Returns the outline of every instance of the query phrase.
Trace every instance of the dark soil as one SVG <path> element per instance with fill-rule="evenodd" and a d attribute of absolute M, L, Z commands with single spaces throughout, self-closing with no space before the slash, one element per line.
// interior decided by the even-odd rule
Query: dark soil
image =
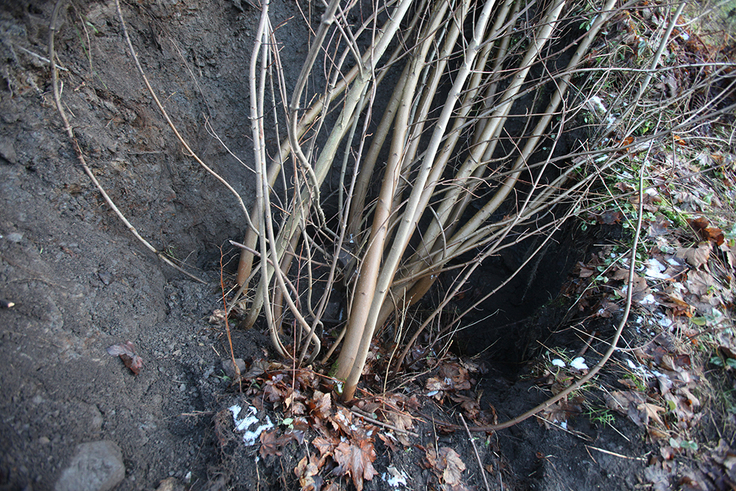
<path fill-rule="evenodd" d="M 282 456 L 256 460 L 257 447 L 246 448 L 239 439 L 221 440 L 215 430 L 233 422 L 217 420 L 232 403 L 250 403 L 232 390 L 221 368 L 229 353 L 223 327 L 207 323 L 209 316 L 222 305 L 219 293 L 219 247 L 242 236 L 245 222 L 233 196 L 185 155 L 152 103 L 125 47 L 113 2 L 72 3 L 62 10 L 62 24 L 56 38 L 64 103 L 93 171 L 129 220 L 154 246 L 185 262 L 206 283 L 199 283 L 172 270 L 137 242 L 107 207 L 79 165 L 54 105 L 46 59 L 52 3 L 17 1 L 0 5 L 0 39 L 2 52 L 0 102 L 0 296 L 16 305 L 0 312 L 0 489 L 52 489 L 80 443 L 111 439 L 122 449 L 126 473 L 117 489 L 154 489 L 169 476 L 192 489 L 297 489 L 294 467 L 307 451 L 304 445 L 288 444 Z M 144 68 L 178 126 L 197 152 L 248 201 L 254 192 L 251 175 L 208 134 L 205 122 L 247 163 L 250 154 L 246 71 L 259 12 L 240 1 L 154 1 L 123 5 L 123 11 Z M 644 456 L 643 432 L 619 417 L 614 429 L 594 426 L 582 413 L 568 422 L 578 435 L 531 420 L 493 435 L 475 434 L 477 450 L 492 489 L 633 489 L 638 487 L 644 462 L 623 457 Z M 407 489 L 437 488 L 437 478 L 423 465 L 422 447 L 447 446 L 456 449 L 466 466 L 466 485 L 485 488 L 474 449 L 464 431 L 444 434 L 428 421 L 418 426 L 419 439 L 406 451 L 391 452 L 377 442 L 376 476 L 365 489 L 388 489 L 381 475 L 390 463 L 410 476 Z M 493 406 L 503 421 L 542 402 L 546 395 L 515 375 L 522 372 L 518 366 L 513 370 L 492 368 L 475 386 L 483 407 Z M 274 25 L 285 23 L 278 31 L 287 80 L 292 85 L 307 49 L 307 28 L 297 4 L 277 1 L 272 7 Z M 556 295 L 568 257 L 547 253 L 552 260 L 541 263 L 536 285 L 513 310 L 527 315 Z M 270 356 L 267 335 L 253 330 L 234 333 L 235 355 L 248 361 Z M 131 341 L 145 364 L 137 377 L 105 350 L 108 346 Z M 452 406 L 436 406 L 422 395 L 422 413 L 445 421 L 454 420 Z M 529 316 L 513 314 L 495 323 L 501 327 Z M 422 378 L 406 390 L 423 394 Z M 496 332 L 487 328 L 485 339 L 497 338 Z M 225 260 L 232 260 L 235 252 L 225 249 Z M 519 362 L 527 347 L 517 345 Z M 520 279 L 516 292 L 529 286 Z"/>

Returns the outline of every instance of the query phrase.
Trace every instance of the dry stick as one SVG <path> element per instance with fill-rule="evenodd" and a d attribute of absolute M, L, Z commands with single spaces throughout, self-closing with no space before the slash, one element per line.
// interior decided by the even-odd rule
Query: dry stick
<path fill-rule="evenodd" d="M 242 384 L 240 368 L 239 367 L 235 360 L 234 352 L 231 333 L 228 320 L 228 310 L 225 291 L 223 269 L 223 255 L 221 247 L 220 250 L 220 283 L 225 314 L 225 324 L 227 337 L 230 351 L 231 361 L 238 380 L 239 389 L 242 394 Z"/>
<path fill-rule="evenodd" d="M 577 58 L 578 59 L 583 55 L 581 54 L 586 48 L 587 44 L 589 44 L 592 40 L 592 33 L 587 39 L 587 43 L 583 43 L 582 47 L 577 51 L 576 56 L 573 60 L 574 62 Z M 401 357 L 398 359 L 402 362 L 404 358 L 408 352 L 409 348 L 413 342 L 413 341 L 409 343 L 409 344 L 404 350 Z M 522 163 L 526 160 L 522 157 L 520 157 L 520 158 L 516 165 L 515 164 L 515 168 L 520 168 Z M 605 22 L 605 18 L 601 18 L 597 23 L 595 27 L 595 29 L 596 29 Z M 614 2 L 609 2 L 606 9 L 607 13 L 611 9 L 613 5 L 611 4 Z M 443 255 L 447 255 L 446 247 L 445 247 L 441 250 L 438 249 L 439 253 L 440 251 Z M 538 127 L 542 125 L 538 125 L 537 129 L 535 129 L 535 133 L 538 133 L 542 130 Z M 529 197 L 524 205 L 525 207 L 528 205 L 530 196 Z M 421 330 L 427 323 L 425 322 L 418 332 L 421 332 Z M 554 204 L 554 200 L 549 203 L 549 206 L 552 206 Z M 555 104 L 554 106 L 552 107 L 556 107 L 555 103 L 553 98 L 553 102 L 550 103 L 550 105 Z M 563 91 L 560 88 L 556 94 L 556 95 Z M 526 153 L 531 151 L 525 148 L 525 155 Z M 518 221 L 521 217 L 522 216 L 517 216 L 516 221 Z M 511 228 L 506 228 L 506 232 L 507 234 L 510 229 Z M 548 33 L 541 37 L 545 37 L 549 35 Z M 417 284 L 421 284 L 421 279 Z M 446 256 L 445 258 L 445 260 L 449 260 Z M 417 333 L 415 333 L 415 339 L 417 335 Z M 543 124 L 546 126 L 547 122 Z M 576 63 L 571 63 L 571 65 L 575 64 Z M 567 81 L 568 80 L 565 80 L 565 85 Z M 442 230 L 441 226 L 440 225 L 440 230 Z M 432 278 L 430 278 L 430 281 L 432 281 Z M 502 238 L 498 240 L 502 240 L 503 236 Z M 531 216 L 531 213 L 528 215 Z M 546 162 L 549 163 L 549 162 L 550 161 Z M 512 177 L 508 178 L 511 179 L 511 178 Z M 513 225 L 514 224 L 510 225 L 513 226 Z M 459 246 L 460 245 L 456 246 L 459 247 Z M 507 93 L 508 95 L 508 90 Z M 531 145 L 526 145 L 529 146 Z M 474 269 L 476 268 L 471 268 Z"/>
<path fill-rule="evenodd" d="M 251 59 L 250 72 L 251 117 L 253 130 L 254 149 L 259 179 L 257 194 L 263 213 L 258 217 L 261 236 L 262 254 L 265 258 L 268 245 L 274 260 L 274 271 L 277 283 L 292 313 L 302 328 L 308 332 L 306 347 L 311 340 L 315 345 L 315 352 L 319 353 L 321 346 L 320 340 L 314 333 L 314 328 L 309 326 L 286 289 L 283 271 L 278 266 L 278 262 L 269 195 L 269 184 L 266 178 L 266 171 L 264 140 L 264 116 L 263 105 L 265 86 L 266 68 L 269 64 L 269 50 L 263 48 L 260 86 L 256 85 L 256 65 L 258 52 L 261 48 L 262 41 L 259 37 L 256 42 L 257 46 Z M 263 287 L 265 312 L 273 336 L 278 336 L 278 331 L 269 304 L 267 285 L 269 281 L 268 268 L 263 268 L 261 282 Z M 263 0 L 262 5 L 263 10 L 261 22 L 263 26 L 259 26 L 259 34 L 264 39 L 270 38 L 270 24 L 268 16 L 269 0 Z"/>
<path fill-rule="evenodd" d="M 647 459 L 643 457 L 632 457 L 620 454 L 607 450 L 589 445 L 585 445 L 586 448 L 595 450 L 605 454 L 617 457 L 624 459 L 642 461 L 647 461 Z"/>
<path fill-rule="evenodd" d="M 302 93 L 306 85 L 309 74 L 323 45 L 324 40 L 330 27 L 335 22 L 335 14 L 339 5 L 339 0 L 331 0 L 325 12 L 322 16 L 319 28 L 312 46 L 299 76 L 290 102 L 288 124 L 288 134 L 290 146 L 299 162 L 307 171 L 312 182 L 314 197 L 322 222 L 325 221 L 319 205 L 319 191 L 320 183 L 309 161 L 302 151 L 301 146 L 298 141 L 298 119 L 297 114 Z M 360 69 L 362 73 L 362 64 Z"/>
<path fill-rule="evenodd" d="M 482 464 L 474 439 L 462 414 L 460 414 L 461 420 L 467 432 L 469 437 L 469 441 L 470 441 L 473 447 L 474 451 L 484 482 L 486 490 L 490 491 L 490 487 L 486 476 L 486 472 Z"/>
<path fill-rule="evenodd" d="M 338 261 L 342 251 L 348 224 L 348 217 L 354 195 L 359 169 L 358 163 L 360 160 L 364 148 L 365 136 L 368 130 L 368 126 L 372 112 L 372 102 L 368 106 L 367 113 L 364 121 L 363 136 L 360 140 L 360 144 L 355 159 L 356 164 L 352 174 L 347 201 L 344 206 L 343 216 L 339 225 L 340 231 L 338 239 L 336 243 L 336 253 L 331 263 L 324 294 L 322 296 L 315 318 L 315 323 L 323 316 L 333 289 L 332 287 Z M 337 347 L 338 340 L 330 348 L 330 353 Z M 375 99 L 375 86 L 371 93 L 371 100 Z M 308 363 L 312 363 L 316 356 L 316 352 L 310 358 Z M 349 153 L 346 148 L 346 153 L 345 165 L 347 161 L 347 157 Z M 341 179 L 340 188 L 342 192 L 342 184 L 343 180 Z M 358 121 L 356 117 L 355 123 L 356 128 Z M 330 358 L 326 354 L 325 359 Z M 342 206 L 338 209 L 343 210 Z M 352 137 L 348 140 L 352 141 Z"/>
<path fill-rule="evenodd" d="M 469 427 L 470 431 L 483 431 L 487 432 L 501 430 L 515 425 L 537 414 L 566 397 L 571 393 L 578 390 L 598 373 L 608 361 L 616 349 L 624 328 L 628 320 L 632 304 L 633 283 L 636 261 L 636 252 L 640 236 L 643 214 L 643 193 L 644 187 L 643 183 L 644 171 L 647 166 L 643 163 L 640 170 L 639 181 L 639 203 L 637 224 L 631 251 L 629 274 L 627 284 L 627 293 L 624 313 L 609 348 L 599 362 L 585 375 L 569 387 L 538 406 L 506 422 L 493 425 Z M 448 427 L 462 429 L 459 425 L 449 424 Z"/>
<path fill-rule="evenodd" d="M 363 94 L 370 80 L 367 69 L 362 71 L 362 75 L 346 94 L 342 110 L 334 127 L 329 135 L 315 166 L 317 183 L 322 183 L 326 177 L 335 154 L 353 119 L 363 108 L 357 105 L 364 100 Z M 375 61 L 371 56 L 360 62 L 369 67 L 372 74 L 376 62 L 388 48 L 388 39 L 393 36 L 399 27 L 399 22 L 412 2 L 408 0 L 403 0 L 399 11 L 386 23 L 381 39 L 373 49 L 376 51 Z M 285 250 L 285 246 L 293 235 L 299 232 L 300 226 L 298 221 L 302 218 L 291 215 L 279 232 L 279 239 L 276 244 L 278 257 L 282 256 Z M 249 326 L 253 324 L 262 304 L 260 303 L 263 296 L 260 284 L 257 293 L 246 321 Z M 308 183 L 304 193 L 310 196 L 308 203 L 313 203 Z M 292 121 L 288 126 L 290 134 L 300 129 L 292 127 Z M 296 206 L 304 204 L 299 196 Z M 297 195 L 301 191 L 297 187 Z M 327 107 L 323 106 L 324 111 L 327 111 Z M 321 214 L 321 209 L 316 210 Z"/>
<path fill-rule="evenodd" d="M 319 183 L 324 181 L 338 147 L 351 120 L 364 109 L 361 105 L 356 109 L 357 101 L 363 101 L 362 93 L 371 78 L 366 75 L 361 78 L 347 93 L 338 122 L 333 128 L 322 151 L 315 167 Z M 369 67 L 371 75 L 374 73 L 375 65 L 382 56 L 399 27 L 399 22 L 412 2 L 404 0 L 394 13 L 382 30 L 378 41 L 374 42 L 372 50 L 360 61 L 366 66 L 362 74 L 367 74 Z M 341 92 L 347 90 L 349 83 L 356 78 L 359 72 L 358 67 L 354 67 L 336 86 L 330 86 L 330 90 L 302 116 L 298 130 L 300 135 L 306 131 L 309 124 L 321 111 L 324 117 L 328 109 L 327 105 Z M 289 218 L 279 232 L 277 245 L 280 258 L 284 252 L 284 246 L 292 236 L 299 232 L 300 223 L 296 222 L 302 218 Z M 245 323 L 249 327 L 253 325 L 262 306 L 262 293 L 259 286 Z M 243 276 L 249 272 L 253 257 L 249 254 L 241 254 L 238 278 L 239 285 Z M 273 183 L 281 167 L 280 161 L 274 160 L 269 170 L 269 182 Z M 246 246 L 254 247 L 257 234 L 253 229 L 248 229 L 244 242 Z M 387 66 L 397 61 L 400 47 L 397 47 Z M 385 70 L 376 76 L 375 83 L 379 83 L 387 72 Z M 281 156 L 281 160 L 285 159 L 291 147 L 287 146 Z M 302 202 L 301 197 L 297 197 L 297 203 L 302 206 L 309 201 Z M 323 117 L 317 126 L 322 125 Z"/>
<path fill-rule="evenodd" d="M 544 131 L 549 124 L 557 108 L 563 100 L 572 72 L 568 72 L 560 82 L 548 105 L 546 113 L 537 124 L 531 136 L 527 141 L 521 154 L 517 159 L 510 174 L 491 200 L 468 221 L 454 236 L 452 240 L 459 240 L 478 229 L 487 218 L 494 212 L 508 196 L 518 180 L 519 176 L 527 161 L 538 144 Z M 604 8 L 604 12 L 594 24 L 584 41 L 580 44 L 568 66 L 573 68 L 577 66 L 593 41 L 595 33 L 600 29 L 610 16 L 614 5 L 614 1 L 609 1 Z M 504 100 L 514 96 L 521 86 L 514 84 L 504 93 Z M 551 32 L 545 30 L 540 36 L 540 41 L 550 36 Z M 521 66 L 532 62 L 532 58 L 527 54 Z M 551 161 L 547 159 L 542 166 L 550 165 Z M 507 111 L 510 106 L 510 100 L 508 103 Z M 526 74 L 528 69 L 522 71 Z M 535 52 L 542 48 L 538 47 Z M 515 91 L 510 90 L 515 87 Z"/>
<path fill-rule="evenodd" d="M 130 223 L 122 212 L 118 208 L 96 178 L 87 164 L 83 153 L 61 103 L 58 81 L 57 64 L 50 62 L 52 77 L 52 83 L 55 103 L 58 111 L 63 121 L 64 128 L 71 141 L 77 157 L 85 172 L 92 181 L 106 202 L 131 233 L 148 249 L 155 254 L 164 262 L 178 271 L 199 282 L 205 284 L 205 281 L 186 271 L 165 257 L 165 255 L 154 247 L 138 233 L 137 229 Z M 56 23 L 57 17 L 64 0 L 58 0 L 53 10 L 49 33 L 49 58 L 53 61 L 55 54 L 54 43 L 54 39 L 57 28 Z"/>
<path fill-rule="evenodd" d="M 684 0 L 680 2 L 680 3 L 662 39 L 659 47 L 652 61 L 651 67 L 648 71 L 644 81 L 640 87 L 636 97 L 625 114 L 618 118 L 618 121 L 625 123 L 625 121 L 633 112 L 638 106 L 639 101 L 643 95 L 652 79 L 663 53 L 667 46 L 670 37 L 684 8 L 688 2 Z"/>
<path fill-rule="evenodd" d="M 349 410 L 357 416 L 371 423 L 390 429 L 399 433 L 403 433 L 414 437 L 418 439 L 420 435 L 405 429 L 400 428 L 387 422 L 383 422 L 372 417 L 365 412 L 356 407 L 354 407 Z"/>

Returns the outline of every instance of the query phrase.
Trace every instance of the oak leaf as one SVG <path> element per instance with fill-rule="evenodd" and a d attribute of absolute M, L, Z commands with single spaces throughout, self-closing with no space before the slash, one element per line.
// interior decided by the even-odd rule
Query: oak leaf
<path fill-rule="evenodd" d="M 664 424 L 658 413 L 666 411 L 663 407 L 654 404 L 648 403 L 642 403 L 638 408 L 644 416 L 642 418 L 644 425 L 648 424 L 650 418 L 654 420 L 661 425 L 665 425 Z"/>

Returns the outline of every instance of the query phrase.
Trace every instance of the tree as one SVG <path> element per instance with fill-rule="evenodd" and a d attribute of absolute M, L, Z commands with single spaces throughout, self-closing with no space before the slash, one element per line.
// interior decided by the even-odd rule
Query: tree
<path fill-rule="evenodd" d="M 257 280 L 245 325 L 251 326 L 263 310 L 278 351 L 287 357 L 278 335 L 284 302 L 302 333 L 298 360 L 314 360 L 321 348 L 317 333 L 341 268 L 348 280 L 347 324 L 335 344 L 342 343 L 334 376 L 346 382 L 342 397 L 352 399 L 376 330 L 398 311 L 418 302 L 447 268 L 463 268 L 446 299 L 451 297 L 484 258 L 529 235 L 556 229 L 596 176 L 584 173 L 587 159 L 556 154 L 556 140 L 585 99 L 569 96 L 570 83 L 600 29 L 612 15 L 615 2 L 598 5 L 590 12 L 558 0 L 548 2 L 398 1 L 373 6 L 371 14 L 354 25 L 347 21 L 360 4 L 331 1 L 325 11 L 288 104 L 267 0 L 265 0 L 250 69 L 251 119 L 259 184 L 252 225 L 244 238 L 237 282 L 246 287 Z M 278 127 L 286 126 L 286 136 L 269 159 L 264 139 L 268 117 Z M 324 90 L 311 106 L 304 86 L 317 69 L 328 74 Z M 274 184 L 287 168 L 291 182 L 274 214 Z M 337 197 L 325 195 L 326 178 L 338 179 Z M 264 113 L 267 88 L 279 88 L 272 96 L 273 115 Z M 313 276 L 317 255 L 327 261 L 319 278 Z M 509 121 L 524 116 L 523 130 L 509 129 Z M 588 31 L 578 31 L 581 13 L 591 20 Z M 388 101 L 380 100 L 390 79 L 393 86 Z M 288 277 L 307 274 L 298 288 Z M 262 258 L 254 271 L 255 256 Z M 472 252 L 472 260 L 460 260 Z M 298 255 L 300 266 L 292 267 Z"/>

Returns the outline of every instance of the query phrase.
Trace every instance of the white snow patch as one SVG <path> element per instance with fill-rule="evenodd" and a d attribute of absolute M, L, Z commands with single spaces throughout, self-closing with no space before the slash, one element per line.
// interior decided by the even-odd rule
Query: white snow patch
<path fill-rule="evenodd" d="M 407 486 L 407 480 L 408 476 L 403 470 L 399 471 L 395 466 L 391 465 L 386 469 L 390 472 L 386 473 L 383 473 L 381 477 L 386 482 L 392 487 Z"/>
<path fill-rule="evenodd" d="M 656 302 L 655 297 L 651 293 L 647 295 L 639 302 L 642 304 L 655 304 Z"/>
<path fill-rule="evenodd" d="M 564 368 L 566 365 L 566 364 L 563 360 L 559 359 L 554 359 L 550 362 L 554 365 L 558 367 Z"/>
<path fill-rule="evenodd" d="M 659 318 L 658 323 L 662 328 L 668 329 L 673 325 L 673 321 L 667 317 L 663 315 L 660 314 Z"/>
<path fill-rule="evenodd" d="M 242 431 L 246 430 L 259 421 L 256 415 L 258 410 L 251 405 L 248 409 L 248 416 L 240 420 L 239 421 L 238 417 L 243 409 L 238 405 L 233 405 L 228 409 L 232 412 L 236 431 Z M 248 446 L 254 445 L 262 432 L 275 427 L 268 416 L 266 418 L 266 423 L 258 426 L 255 431 L 245 431 L 243 438 L 244 443 Z"/>
<path fill-rule="evenodd" d="M 650 378 L 651 376 L 650 372 L 642 366 L 634 363 L 631 359 L 626 359 L 627 363 L 629 367 L 633 372 L 641 377 L 646 380 Z"/>
<path fill-rule="evenodd" d="M 256 431 L 246 431 L 243 436 L 243 440 L 246 446 L 250 446 L 254 445 L 259 438 L 262 432 L 273 428 L 274 426 L 270 419 L 270 417 L 266 416 L 266 423 L 257 427 Z"/>
<path fill-rule="evenodd" d="M 577 357 L 571 361 L 571 367 L 576 369 L 579 370 L 588 370 L 588 367 L 583 357 Z"/>
<path fill-rule="evenodd" d="M 606 114 L 607 110 L 601 98 L 597 96 L 592 96 L 588 101 L 589 109 L 594 112 L 602 116 Z"/>
<path fill-rule="evenodd" d="M 647 267 L 645 275 L 647 277 L 657 279 L 670 279 L 671 277 L 664 273 L 667 267 L 655 258 L 649 258 L 647 262 Z"/>

